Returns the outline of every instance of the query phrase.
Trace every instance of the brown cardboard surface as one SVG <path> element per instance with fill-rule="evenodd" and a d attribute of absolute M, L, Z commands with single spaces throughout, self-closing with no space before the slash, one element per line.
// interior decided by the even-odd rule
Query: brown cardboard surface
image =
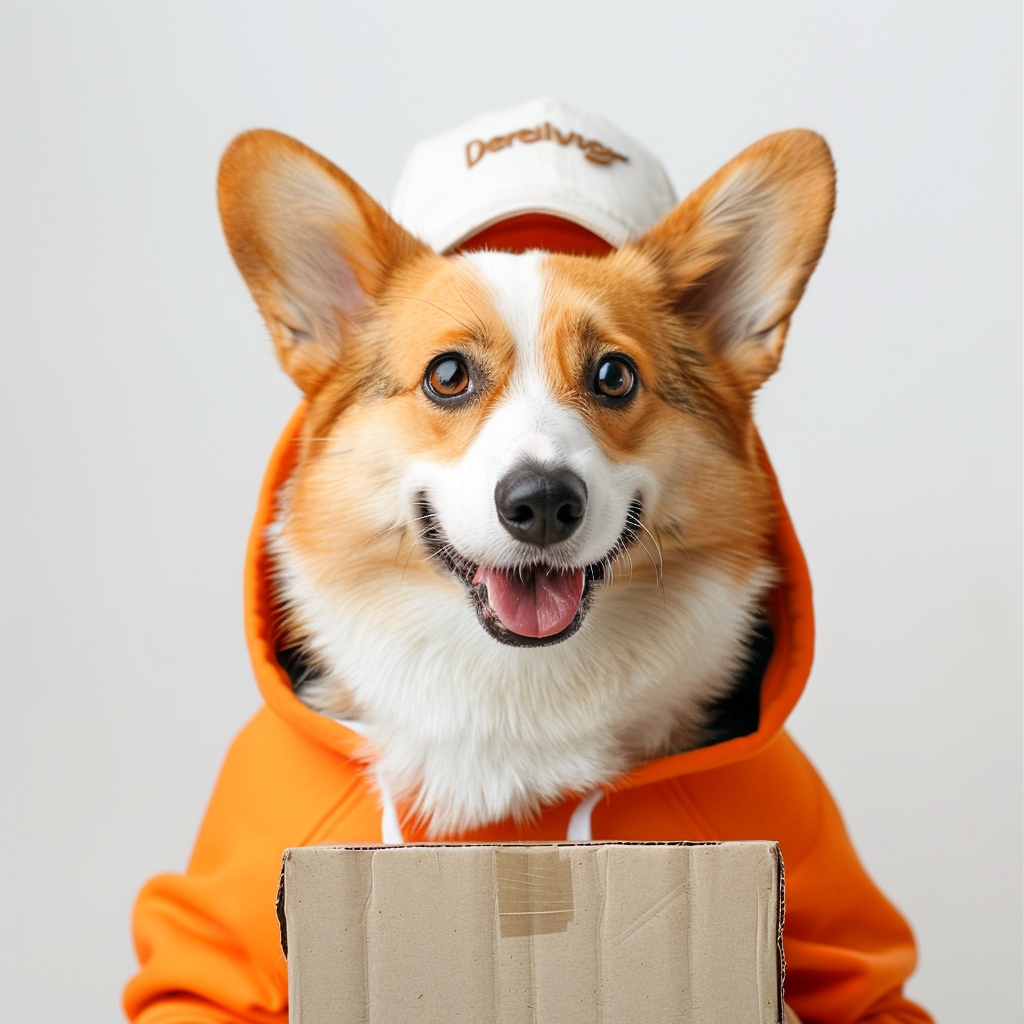
<path fill-rule="evenodd" d="M 286 850 L 282 871 L 280 918 L 288 963 L 291 1024 L 637 1024 L 774 1024 L 781 1020 L 781 965 L 782 867 L 777 844 L 768 841 L 712 844 L 656 843 L 595 843 L 532 845 L 413 845 L 398 847 L 316 847 Z"/>

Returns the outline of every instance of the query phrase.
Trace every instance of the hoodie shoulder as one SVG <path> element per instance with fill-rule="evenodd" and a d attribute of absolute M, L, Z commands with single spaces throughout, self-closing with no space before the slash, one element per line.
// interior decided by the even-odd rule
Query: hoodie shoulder
<path fill-rule="evenodd" d="M 186 872 L 156 876 L 142 889 L 135 908 L 133 931 L 141 968 L 125 990 L 124 1005 L 130 1021 L 249 1020 L 253 1008 L 258 1006 L 261 1020 L 287 1020 L 287 980 L 274 911 L 283 851 L 289 847 L 351 841 L 380 841 L 380 812 L 376 798 L 356 762 L 314 742 L 264 706 L 233 741 L 216 784 Z"/>
<path fill-rule="evenodd" d="M 368 820 L 355 822 L 352 837 L 362 839 L 379 825 L 379 808 L 357 762 L 315 742 L 264 706 L 240 732 L 230 747 L 212 795 L 196 845 L 190 869 L 209 852 L 221 849 L 232 833 L 239 829 L 248 844 L 258 837 L 275 848 L 279 854 L 286 847 L 329 841 L 336 837 L 321 834 L 328 823 L 343 824 L 346 815 Z M 344 841 L 348 836 L 338 836 L 336 841 Z"/>

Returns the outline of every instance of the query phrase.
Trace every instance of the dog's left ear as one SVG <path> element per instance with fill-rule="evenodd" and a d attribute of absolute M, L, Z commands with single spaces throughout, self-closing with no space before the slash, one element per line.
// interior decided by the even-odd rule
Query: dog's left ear
<path fill-rule="evenodd" d="M 665 274 L 671 305 L 694 333 L 699 334 L 734 367 L 745 389 L 752 392 L 774 371 L 780 360 L 789 321 L 822 252 L 834 206 L 835 176 L 830 150 L 822 137 L 807 130 L 792 130 L 767 137 L 741 153 L 632 245 L 648 252 Z"/>
<path fill-rule="evenodd" d="M 282 366 L 307 395 L 315 391 L 358 332 L 359 324 L 400 264 L 429 249 L 394 222 L 374 200 L 338 167 L 292 138 L 273 131 L 255 129 L 236 138 L 223 155 L 218 178 L 218 200 L 224 232 L 234 258 L 267 323 Z"/>

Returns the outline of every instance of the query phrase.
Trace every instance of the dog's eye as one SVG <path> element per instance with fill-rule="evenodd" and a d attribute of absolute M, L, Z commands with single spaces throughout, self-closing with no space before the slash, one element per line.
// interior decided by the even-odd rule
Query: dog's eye
<path fill-rule="evenodd" d="M 428 396 L 438 402 L 445 403 L 468 396 L 471 380 L 468 366 L 464 358 L 457 354 L 448 353 L 438 357 L 428 366 L 424 381 L 424 388 Z"/>
<path fill-rule="evenodd" d="M 637 388 L 638 374 L 634 365 L 627 357 L 616 354 L 603 357 L 597 363 L 592 380 L 591 389 L 596 396 L 605 400 L 607 404 L 621 404 L 633 397 Z"/>

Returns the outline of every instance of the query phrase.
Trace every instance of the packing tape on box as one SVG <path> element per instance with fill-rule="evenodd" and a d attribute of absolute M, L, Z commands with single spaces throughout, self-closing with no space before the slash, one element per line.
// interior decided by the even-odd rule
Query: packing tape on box
<path fill-rule="evenodd" d="M 500 938 L 506 938 L 565 932 L 574 915 L 572 864 L 569 849 L 553 846 L 528 848 L 496 847 L 494 851 L 494 871 Z"/>

